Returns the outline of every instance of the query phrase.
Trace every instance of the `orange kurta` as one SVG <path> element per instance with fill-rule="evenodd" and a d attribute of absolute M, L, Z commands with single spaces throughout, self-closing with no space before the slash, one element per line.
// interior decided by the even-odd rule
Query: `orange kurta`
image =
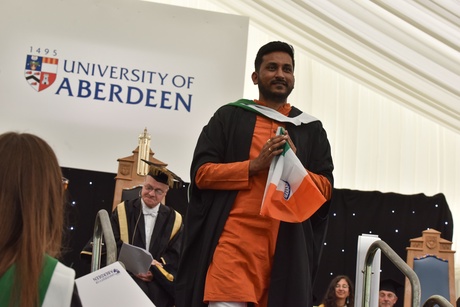
<path fill-rule="evenodd" d="M 214 189 L 239 190 L 219 240 L 207 273 L 204 297 L 205 302 L 214 301 L 253 302 L 258 307 L 267 306 L 270 277 L 279 226 L 280 221 L 259 215 L 268 174 L 268 169 L 253 176 L 249 177 L 249 160 L 256 159 L 268 139 L 276 135 L 277 128 L 282 124 L 261 116 L 257 116 L 248 161 L 223 164 L 204 164 L 199 170 L 195 179 L 198 187 L 202 189 Z M 330 186 L 329 182 L 322 176 L 310 174 L 318 178 L 319 185 Z M 278 111 L 287 116 L 291 108 L 289 104 L 285 104 Z M 329 194 L 320 187 L 324 194 Z M 330 199 L 330 194 L 325 197 Z"/>
<path fill-rule="evenodd" d="M 268 290 L 272 261 L 275 249 L 279 225 L 279 221 L 260 215 L 260 209 L 268 173 L 268 169 L 249 178 L 249 161 L 244 162 L 233 165 L 233 163 L 220 165 L 220 171 L 214 172 L 206 172 L 217 180 L 207 177 L 205 181 L 209 184 L 216 181 L 227 186 L 227 189 L 241 189 L 238 193 L 220 238 L 207 274 L 204 297 L 204 301 L 226 301 L 253 302 L 260 306 L 266 306 L 267 302 Z M 257 116 L 252 142 L 249 159 L 255 159 L 259 154 L 263 146 L 268 139 L 276 135 L 276 129 L 280 124 L 261 116 Z M 221 167 L 240 168 L 239 172 L 231 172 L 240 176 L 240 181 L 246 187 L 236 187 L 231 183 L 223 181 L 221 176 L 225 176 L 225 170 Z M 286 116 L 290 110 L 290 105 L 285 105 L 280 111 Z M 201 189 L 200 183 L 197 177 L 197 184 Z"/>

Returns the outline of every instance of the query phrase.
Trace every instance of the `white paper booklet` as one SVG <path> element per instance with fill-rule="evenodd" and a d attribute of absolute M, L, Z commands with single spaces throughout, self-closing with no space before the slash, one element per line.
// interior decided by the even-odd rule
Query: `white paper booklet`
<path fill-rule="evenodd" d="M 126 269 L 128 271 L 134 274 L 145 273 L 150 270 L 150 266 L 153 260 L 152 254 L 144 249 L 127 243 L 123 243 L 120 252 L 119 256 L 118 261 L 122 262 Z"/>
<path fill-rule="evenodd" d="M 118 261 L 98 270 L 83 276 L 75 280 L 79 295 L 83 306 L 86 307 L 102 307 L 106 306 L 115 307 L 124 307 L 128 306 L 145 307 L 156 307 L 148 297 L 135 282 Z"/>

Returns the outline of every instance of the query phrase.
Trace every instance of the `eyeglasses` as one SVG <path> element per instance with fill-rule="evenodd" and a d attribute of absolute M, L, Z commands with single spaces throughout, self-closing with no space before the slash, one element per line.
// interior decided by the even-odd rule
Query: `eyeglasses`
<path fill-rule="evenodd" d="M 152 186 L 147 184 L 143 186 L 145 190 L 149 193 L 153 191 L 159 196 L 161 196 L 165 194 L 167 192 L 162 190 L 161 189 L 152 187 Z"/>
<path fill-rule="evenodd" d="M 386 298 L 390 299 L 394 299 L 392 298 L 396 297 L 396 295 L 390 292 L 391 293 L 387 293 L 380 291 L 379 295 L 381 299 L 382 298 L 388 297 Z"/>
<path fill-rule="evenodd" d="M 337 284 L 336 284 L 335 288 L 340 288 L 347 289 L 350 287 L 346 284 L 341 284 L 343 285 Z"/>

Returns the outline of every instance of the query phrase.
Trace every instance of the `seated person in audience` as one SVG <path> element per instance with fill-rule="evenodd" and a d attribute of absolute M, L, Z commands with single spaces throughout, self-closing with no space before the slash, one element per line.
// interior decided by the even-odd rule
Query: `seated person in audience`
<path fill-rule="evenodd" d="M 332 279 L 329 285 L 321 305 L 318 307 L 354 307 L 354 287 L 352 282 L 348 276 L 344 275 L 339 275 Z"/>
<path fill-rule="evenodd" d="M 396 303 L 398 299 L 396 292 L 396 289 L 400 286 L 399 283 L 398 283 L 391 279 L 385 279 L 387 280 L 383 280 L 380 284 L 379 293 L 379 307 L 393 307 Z"/>
<path fill-rule="evenodd" d="M 65 266 L 56 259 L 60 255 L 62 235 L 64 228 L 64 189 L 62 173 L 55 154 L 50 146 L 42 139 L 32 134 L 8 132 L 0 135 L 0 296 L 0 306 L 31 307 L 44 306 L 82 306 L 76 290 L 74 270 Z"/>
<path fill-rule="evenodd" d="M 150 165 L 139 197 L 119 204 L 112 214 L 111 222 L 119 254 L 123 242 L 137 246 L 149 251 L 154 259 L 151 265 L 150 270 L 144 273 L 133 275 L 135 281 L 157 307 L 167 307 L 174 306 L 174 280 L 179 260 L 179 256 L 182 237 L 182 217 L 178 212 L 162 203 L 169 189 L 175 186 L 173 174 L 167 169 Z"/>

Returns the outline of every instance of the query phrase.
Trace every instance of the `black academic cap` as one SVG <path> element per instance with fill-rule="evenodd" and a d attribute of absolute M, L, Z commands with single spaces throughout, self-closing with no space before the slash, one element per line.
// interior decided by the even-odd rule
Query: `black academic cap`
<path fill-rule="evenodd" d="M 394 293 L 397 294 L 397 290 L 402 286 L 401 284 L 392 279 L 384 279 L 386 280 L 382 280 L 380 284 L 380 288 L 379 290 L 389 291 Z"/>
<path fill-rule="evenodd" d="M 165 166 L 157 164 L 154 163 L 143 159 L 141 159 L 141 160 L 149 165 L 149 168 L 148 175 L 152 177 L 157 181 L 167 185 L 171 188 L 177 188 L 181 187 L 184 183 L 184 182 L 181 178 L 171 171 L 166 168 Z"/>

